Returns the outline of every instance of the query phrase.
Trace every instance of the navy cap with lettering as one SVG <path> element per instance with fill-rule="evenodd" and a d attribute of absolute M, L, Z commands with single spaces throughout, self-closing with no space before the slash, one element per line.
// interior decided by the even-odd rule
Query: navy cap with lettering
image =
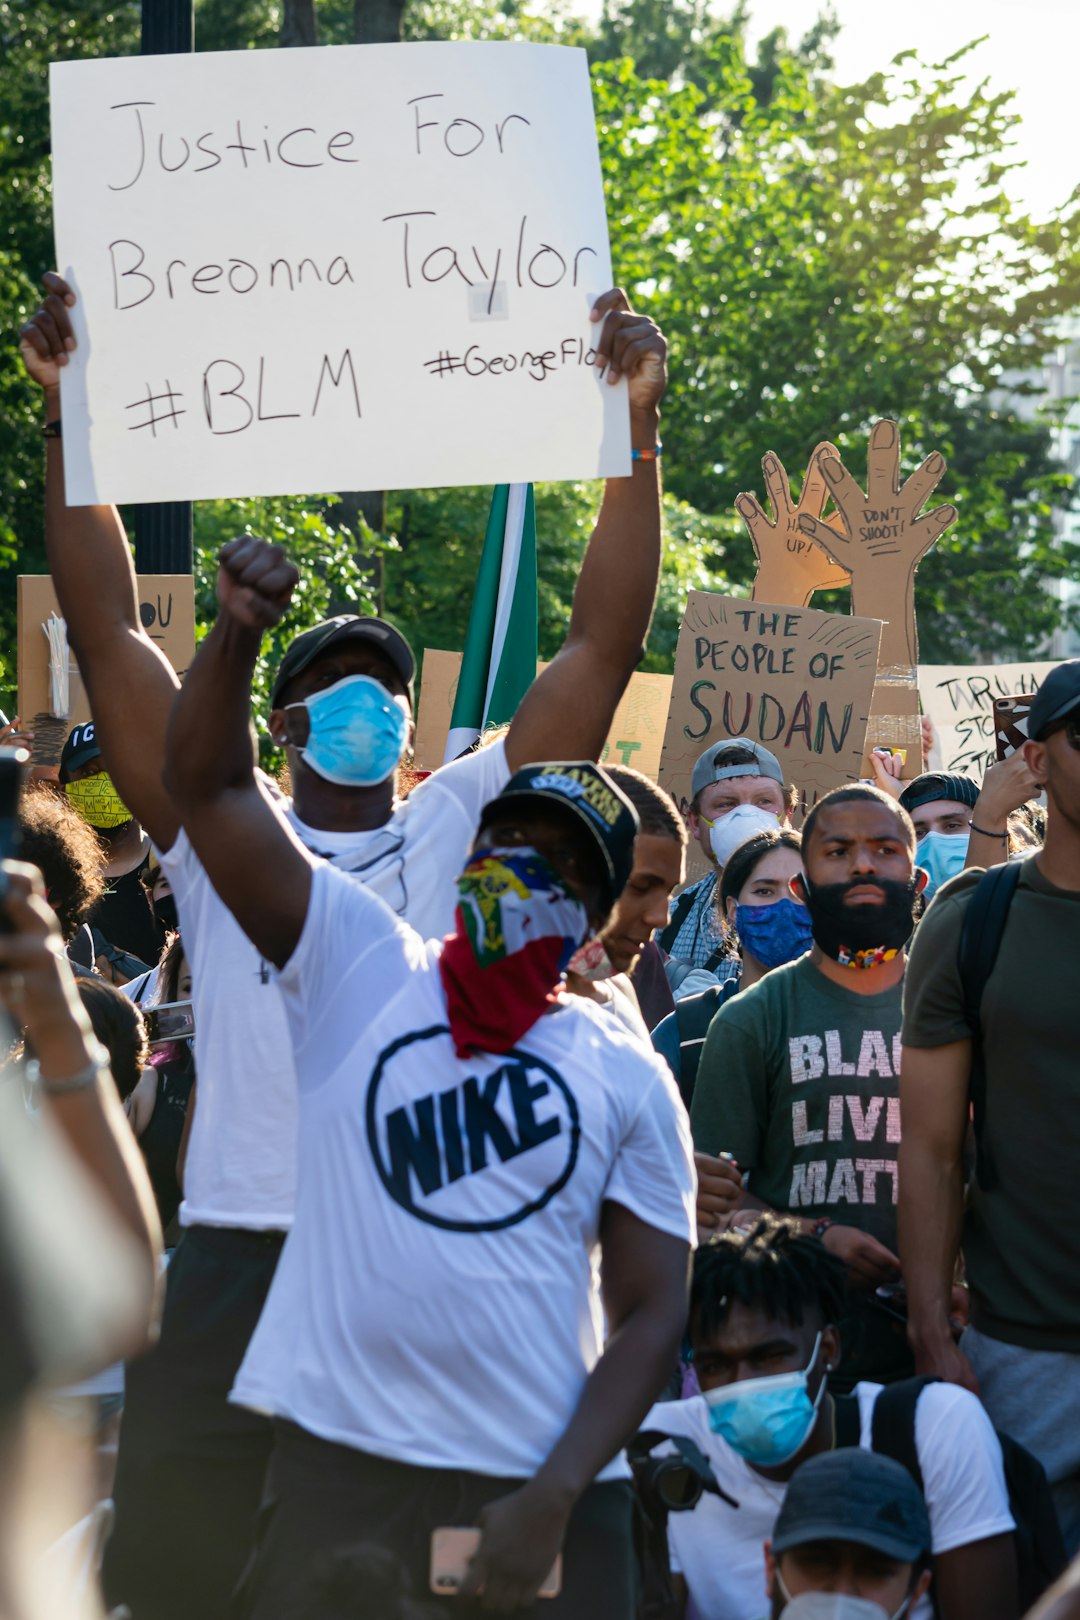
<path fill-rule="evenodd" d="M 693 769 L 691 791 L 691 798 L 694 802 L 706 788 L 714 783 L 741 776 L 763 776 L 771 778 L 784 787 L 784 776 L 778 758 L 760 743 L 749 739 L 729 738 L 712 744 L 700 755 Z M 753 762 L 725 763 L 725 754 L 737 749 L 753 754 Z"/>
<path fill-rule="evenodd" d="M 530 765 L 514 773 L 500 794 L 483 808 L 480 818 L 481 830 L 505 808 L 527 801 L 539 807 L 555 806 L 572 815 L 590 835 L 599 856 L 604 877 L 604 901 L 609 909 L 616 902 L 632 872 L 634 842 L 640 827 L 638 815 L 630 801 L 602 768 L 590 761 L 558 761 Z"/>
<path fill-rule="evenodd" d="M 844 1448 L 815 1456 L 801 1465 L 790 1478 L 771 1541 L 775 1556 L 813 1542 L 832 1541 L 853 1542 L 903 1562 L 916 1563 L 931 1551 L 931 1529 L 925 1499 L 907 1469 L 891 1458 L 862 1448 Z"/>
<path fill-rule="evenodd" d="M 1043 740 L 1050 726 L 1066 718 L 1075 710 L 1080 709 L 1080 658 L 1061 663 L 1051 671 L 1033 698 L 1028 719 L 1028 737 L 1037 741 Z"/>
<path fill-rule="evenodd" d="M 101 755 L 101 750 L 96 738 L 96 728 L 92 720 L 72 728 L 62 748 L 59 765 L 59 781 L 63 784 L 69 780 L 71 772 Z"/>
<path fill-rule="evenodd" d="M 383 654 L 398 673 L 407 691 L 411 707 L 415 707 L 413 685 L 416 669 L 415 657 L 408 641 L 395 626 L 377 617 L 343 614 L 322 622 L 297 636 L 289 645 L 277 670 L 271 694 L 271 707 L 278 708 L 287 685 L 325 651 L 344 642 L 367 642 Z"/>

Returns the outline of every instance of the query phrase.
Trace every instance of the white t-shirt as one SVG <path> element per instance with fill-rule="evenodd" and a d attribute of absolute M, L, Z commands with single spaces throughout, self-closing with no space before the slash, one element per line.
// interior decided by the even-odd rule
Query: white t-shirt
<path fill-rule="evenodd" d="M 699 1620 L 756 1620 L 769 1612 L 762 1545 L 771 1535 L 786 1487 L 759 1474 L 710 1429 L 705 1399 L 699 1396 L 678 1402 L 658 1403 L 642 1427 L 689 1437 L 705 1455 L 721 1488 L 740 1504 L 737 1512 L 715 1495 L 705 1493 L 694 1510 L 668 1516 L 670 1565 L 684 1574 Z M 941 1383 L 926 1386 L 916 1409 L 915 1438 L 930 1520 L 934 1556 L 1013 1530 L 1000 1446 L 987 1414 L 976 1396 L 957 1386 Z M 861 1447 L 872 1450 L 872 1414 L 880 1385 L 862 1382 L 854 1389 L 860 1405 Z M 912 1612 L 912 1620 L 931 1620 L 933 1609 L 926 1597 Z"/>
<path fill-rule="evenodd" d="M 530 1029 L 515 1053 L 457 1059 L 448 1031 L 437 940 L 425 942 L 371 894 L 322 863 L 315 868 L 304 935 L 280 978 L 292 1033 L 300 1098 L 300 1175 L 296 1221 L 232 1394 L 235 1401 L 289 1419 L 322 1438 L 412 1465 L 524 1477 L 534 1473 L 568 1423 L 603 1344 L 596 1255 L 602 1203 L 613 1199 L 652 1227 L 693 1243 L 695 1182 L 687 1117 L 665 1065 L 591 1001 L 569 995 Z M 601 1477 L 626 1472 L 620 1458 Z"/>
<path fill-rule="evenodd" d="M 290 1227 L 295 1203 L 297 1111 L 295 1071 L 284 1009 L 275 976 L 218 896 L 183 830 L 159 859 L 175 894 L 192 982 L 196 1027 L 197 1099 L 186 1164 L 181 1223 L 266 1230 Z M 424 936 L 442 936 L 451 930 L 457 895 L 455 883 L 472 841 L 482 807 L 502 789 L 509 776 L 503 740 L 436 771 L 395 807 L 387 824 L 370 831 L 342 834 L 309 829 L 290 813 L 292 828 L 307 846 L 373 890 Z"/>

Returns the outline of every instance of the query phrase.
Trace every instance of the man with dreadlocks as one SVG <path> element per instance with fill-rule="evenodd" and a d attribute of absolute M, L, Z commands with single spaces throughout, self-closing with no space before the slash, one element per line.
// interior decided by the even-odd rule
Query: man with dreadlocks
<path fill-rule="evenodd" d="M 699 1249 L 695 1258 L 688 1329 L 692 1368 L 701 1393 L 653 1407 L 644 1428 L 691 1439 L 706 1456 L 721 1490 L 739 1504 L 736 1512 L 721 1497 L 706 1492 L 692 1511 L 672 1513 L 668 1521 L 671 1568 L 699 1620 L 755 1620 L 769 1611 L 763 1545 L 770 1537 L 790 1478 L 802 1462 L 846 1443 L 873 1450 L 873 1414 L 881 1386 L 862 1382 L 850 1398 L 833 1398 L 825 1380 L 840 1358 L 838 1322 L 845 1310 L 845 1264 L 792 1220 L 763 1215 L 749 1230 L 728 1230 Z M 977 1398 L 956 1385 L 927 1385 L 917 1403 L 915 1438 L 932 1532 L 933 1603 L 940 1620 L 1017 1620 L 1015 1543 L 1000 1444 Z M 928 1620 L 935 1610 L 921 1597 L 905 1620 Z"/>

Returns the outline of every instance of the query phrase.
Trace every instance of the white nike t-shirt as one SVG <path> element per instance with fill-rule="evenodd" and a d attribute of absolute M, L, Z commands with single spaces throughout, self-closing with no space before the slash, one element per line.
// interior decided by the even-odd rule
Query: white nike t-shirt
<path fill-rule="evenodd" d="M 693 1243 L 695 1180 L 687 1117 L 666 1066 L 603 1009 L 572 995 L 536 1022 L 513 1053 L 458 1059 L 449 1035 L 437 940 L 425 942 L 368 892 L 322 863 L 316 866 L 304 935 L 280 978 L 292 1033 L 300 1098 L 300 1176 L 296 1220 L 232 1395 L 235 1401 L 291 1420 L 317 1436 L 412 1465 L 520 1477 L 533 1475 L 567 1425 L 602 1346 L 602 1313 L 595 1262 L 602 1203 L 613 1199 L 653 1228 Z M 626 1466 L 618 1459 L 600 1477 L 622 1476 Z"/>
<path fill-rule="evenodd" d="M 690 1438 L 707 1458 L 719 1486 L 739 1504 L 738 1510 L 707 1492 L 692 1511 L 671 1513 L 667 1521 L 671 1567 L 684 1575 L 699 1620 L 753 1620 L 769 1612 L 762 1543 L 771 1536 L 786 1487 L 781 1482 L 765 1479 L 710 1429 L 706 1402 L 700 1395 L 683 1401 L 657 1403 L 642 1427 Z M 957 1386 L 940 1383 L 926 1386 L 916 1409 L 915 1438 L 930 1520 L 934 1556 L 1013 1530 L 1000 1444 L 980 1400 Z M 855 1387 L 861 1419 L 860 1446 L 872 1450 L 872 1411 L 881 1386 L 864 1382 Z M 927 1597 L 912 1612 L 912 1620 L 932 1620 L 933 1610 Z"/>
<path fill-rule="evenodd" d="M 291 1225 L 295 1201 L 297 1113 L 295 1070 L 281 993 L 273 974 L 217 894 L 183 830 L 171 848 L 158 857 L 175 893 L 187 958 L 192 971 L 196 1029 L 197 1099 L 185 1170 L 185 1197 L 180 1212 L 181 1224 L 284 1230 Z M 399 803 L 382 828 L 337 835 L 308 828 L 290 813 L 292 827 L 306 846 L 379 894 L 396 914 L 405 918 L 424 936 L 442 936 L 451 930 L 457 895 L 455 884 L 474 836 L 481 808 L 502 789 L 509 776 L 503 740 L 434 773 Z"/>

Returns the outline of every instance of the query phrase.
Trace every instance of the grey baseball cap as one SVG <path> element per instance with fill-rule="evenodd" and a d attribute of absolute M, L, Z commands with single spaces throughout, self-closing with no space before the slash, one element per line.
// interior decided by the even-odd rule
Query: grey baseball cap
<path fill-rule="evenodd" d="M 1032 701 L 1028 719 L 1028 736 L 1034 740 L 1042 740 L 1048 727 L 1065 718 L 1080 706 L 1080 658 L 1062 663 L 1052 670 L 1040 687 Z"/>
<path fill-rule="evenodd" d="M 777 1555 L 812 1542 L 841 1541 L 857 1543 L 907 1563 L 915 1563 L 931 1551 L 931 1529 L 925 1499 L 907 1469 L 893 1459 L 861 1448 L 844 1448 L 813 1457 L 799 1467 L 790 1480 L 773 1532 L 773 1552 Z"/>
<path fill-rule="evenodd" d="M 712 744 L 696 761 L 692 775 L 691 798 L 695 801 L 701 792 L 713 783 L 741 776 L 767 776 L 784 787 L 784 775 L 777 757 L 761 744 L 749 739 L 728 739 Z M 755 763 L 725 763 L 724 756 L 735 750 L 752 753 Z"/>

